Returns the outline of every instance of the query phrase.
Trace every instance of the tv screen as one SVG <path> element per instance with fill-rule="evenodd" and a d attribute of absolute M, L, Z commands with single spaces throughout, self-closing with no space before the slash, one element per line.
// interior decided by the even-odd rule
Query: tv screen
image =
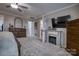
<path fill-rule="evenodd" d="M 52 26 L 54 29 L 55 25 L 55 18 L 50 19 L 52 20 Z"/>
<path fill-rule="evenodd" d="M 69 19 L 72 17 L 70 15 L 66 15 L 66 16 L 57 17 L 57 19 L 53 18 L 51 19 L 52 21 L 52 27 L 55 28 L 62 28 L 66 27 L 66 24 L 65 24 L 68 20 Z M 55 22 L 56 21 L 58 22 Z"/>
<path fill-rule="evenodd" d="M 59 23 L 63 23 L 67 22 L 70 17 L 70 15 L 65 15 L 67 16 L 62 16 L 57 18 L 57 22 Z"/>

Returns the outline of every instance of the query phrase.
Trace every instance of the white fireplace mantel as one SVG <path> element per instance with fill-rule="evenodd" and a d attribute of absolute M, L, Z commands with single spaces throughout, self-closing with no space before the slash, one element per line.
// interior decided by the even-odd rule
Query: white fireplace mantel
<path fill-rule="evenodd" d="M 57 37 L 56 38 L 56 44 L 61 47 L 65 47 L 64 48 L 66 47 L 66 29 L 64 28 L 56 28 L 56 30 L 48 30 L 48 40 L 47 40 L 49 43 L 49 36 Z"/>
<path fill-rule="evenodd" d="M 53 31 L 48 31 L 48 43 L 49 41 L 49 36 L 57 37 L 56 38 L 56 45 L 61 46 L 60 41 L 61 37 L 59 36 L 61 36 L 61 32 L 60 31 L 56 31 L 52 30 Z"/>

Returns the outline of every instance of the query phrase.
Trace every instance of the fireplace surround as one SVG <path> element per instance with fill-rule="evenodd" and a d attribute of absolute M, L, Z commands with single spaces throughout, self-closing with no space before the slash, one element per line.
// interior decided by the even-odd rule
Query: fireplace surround
<path fill-rule="evenodd" d="M 54 44 L 60 47 L 66 48 L 66 28 L 57 28 L 54 30 L 48 30 L 48 37 L 47 42 L 50 43 Z"/>
<path fill-rule="evenodd" d="M 60 41 L 61 37 L 60 36 L 60 31 L 55 31 L 51 30 L 53 31 L 48 31 L 48 42 L 56 45 L 61 46 Z"/>

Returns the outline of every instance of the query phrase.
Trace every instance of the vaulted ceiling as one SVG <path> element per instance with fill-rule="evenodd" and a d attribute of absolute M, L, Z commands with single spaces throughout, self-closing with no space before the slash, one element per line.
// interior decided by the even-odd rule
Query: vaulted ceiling
<path fill-rule="evenodd" d="M 27 8 L 29 9 L 24 9 L 20 8 L 24 11 L 22 12 L 20 12 L 16 9 L 10 8 L 6 8 L 6 5 L 9 5 L 11 3 L 0 3 L 0 11 L 4 11 L 10 13 L 16 14 L 17 15 L 21 15 L 26 17 L 27 16 L 32 17 L 30 16 L 34 17 L 38 16 L 43 15 L 52 11 L 54 11 L 71 5 L 74 3 L 26 3 L 22 4 L 24 3 L 18 3 L 21 5 L 29 7 Z"/>

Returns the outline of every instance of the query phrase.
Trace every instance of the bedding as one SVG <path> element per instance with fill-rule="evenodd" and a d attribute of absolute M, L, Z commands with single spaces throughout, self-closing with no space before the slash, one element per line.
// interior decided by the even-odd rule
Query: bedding
<path fill-rule="evenodd" d="M 16 41 L 13 34 L 10 32 L 0 32 L 0 56 L 18 56 L 18 50 Z"/>
<path fill-rule="evenodd" d="M 21 55 L 24 56 L 70 56 L 72 55 L 68 53 L 64 48 L 60 48 L 59 46 L 54 45 L 50 43 L 43 43 L 37 39 L 33 38 L 18 38 L 19 42 L 20 40 L 21 46 Z"/>

